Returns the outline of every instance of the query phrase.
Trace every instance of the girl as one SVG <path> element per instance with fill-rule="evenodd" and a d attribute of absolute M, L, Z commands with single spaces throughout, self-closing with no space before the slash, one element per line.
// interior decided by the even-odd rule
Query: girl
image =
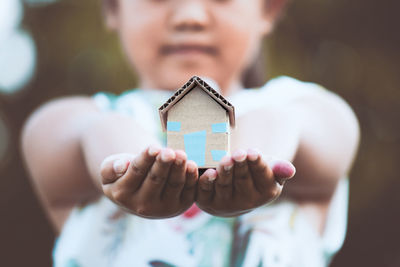
<path fill-rule="evenodd" d="M 109 94 L 98 94 L 94 97 L 71 97 L 53 101 L 38 109 L 27 121 L 22 138 L 23 153 L 38 193 L 59 236 L 54 251 L 54 266 L 327 266 L 342 244 L 345 232 L 347 193 L 346 177 L 355 155 L 359 137 L 358 123 L 350 107 L 339 97 L 316 85 L 282 77 L 270 81 L 259 89 L 243 90 L 242 77 L 255 61 L 263 38 L 270 33 L 286 1 L 282 0 L 107 0 L 104 4 L 107 27 L 117 32 L 127 57 L 139 76 L 139 88 L 117 97 Z M 211 78 L 219 85 L 221 93 L 235 105 L 237 113 L 237 129 L 232 134 L 233 154 L 222 158 L 216 170 L 210 169 L 199 177 L 196 164 L 188 160 L 184 152 L 162 147 L 163 138 L 156 110 L 170 95 L 193 75 Z M 291 161 L 297 167 L 297 177 L 285 186 L 285 194 L 272 204 L 266 205 L 280 195 L 285 181 L 293 176 L 295 171 Z"/>

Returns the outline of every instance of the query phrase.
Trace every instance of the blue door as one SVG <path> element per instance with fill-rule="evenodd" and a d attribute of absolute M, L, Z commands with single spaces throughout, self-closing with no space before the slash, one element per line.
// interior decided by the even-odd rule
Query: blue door
<path fill-rule="evenodd" d="M 199 166 L 197 167 L 201 167 L 205 165 L 205 161 L 206 141 L 206 132 L 205 130 L 203 131 L 195 132 L 187 134 L 184 135 L 184 139 L 185 151 L 187 154 L 189 160 L 193 160 Z"/>

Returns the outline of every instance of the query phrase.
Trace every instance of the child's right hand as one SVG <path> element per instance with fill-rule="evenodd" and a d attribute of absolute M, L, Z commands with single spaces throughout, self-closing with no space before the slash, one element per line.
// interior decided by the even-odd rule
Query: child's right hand
<path fill-rule="evenodd" d="M 104 160 L 101 167 L 102 187 L 104 194 L 115 203 L 128 212 L 142 217 L 155 219 L 172 217 L 181 214 L 194 203 L 198 174 L 196 164 L 192 161 L 188 161 L 185 152 L 179 150 L 175 151 L 169 148 L 160 148 L 151 146 L 143 151 L 140 155 L 136 156 L 129 154 L 118 154 L 110 156 Z"/>

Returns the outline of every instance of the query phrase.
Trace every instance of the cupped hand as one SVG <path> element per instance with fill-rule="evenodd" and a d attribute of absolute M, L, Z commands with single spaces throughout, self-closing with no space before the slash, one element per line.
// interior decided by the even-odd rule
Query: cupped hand
<path fill-rule="evenodd" d="M 104 194 L 123 209 L 128 212 L 146 218 L 166 218 L 175 216 L 181 214 L 191 206 L 195 200 L 196 188 L 198 177 L 198 172 L 196 164 L 192 161 L 188 161 L 185 152 L 168 148 L 160 148 L 152 146 L 143 151 L 140 155 L 136 156 L 129 154 L 119 154 L 110 156 L 104 160 L 101 167 L 102 187 Z"/>
<path fill-rule="evenodd" d="M 196 204 L 203 210 L 213 215 L 227 217 L 236 216 L 250 211 L 258 207 L 268 203 L 276 199 L 281 193 L 284 182 L 294 176 L 295 172 L 295 168 L 290 162 L 271 158 L 263 158 L 260 153 L 255 150 L 249 149 L 248 151 L 240 150 L 236 151 L 230 156 L 225 156 L 219 164 L 216 170 L 212 169 L 207 169 L 199 179 L 197 190 L 197 195 Z"/>

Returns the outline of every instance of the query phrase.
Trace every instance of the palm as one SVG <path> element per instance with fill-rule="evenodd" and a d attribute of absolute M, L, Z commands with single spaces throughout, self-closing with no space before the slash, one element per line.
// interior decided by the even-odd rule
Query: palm
<path fill-rule="evenodd" d="M 281 161 L 281 164 L 286 164 L 283 169 L 281 165 L 279 169 L 286 173 L 282 175 L 282 173 L 276 173 L 272 170 L 273 166 L 269 166 L 263 158 L 256 151 L 250 150 L 248 152 L 242 151 L 235 152 L 232 157 L 228 156 L 222 159 L 216 170 L 209 169 L 200 177 L 197 192 L 197 205 L 206 212 L 219 216 L 233 216 L 242 214 L 276 199 L 280 194 L 283 186 L 277 181 L 276 176 L 286 176 L 287 179 L 294 175 L 294 168 L 290 163 Z"/>

